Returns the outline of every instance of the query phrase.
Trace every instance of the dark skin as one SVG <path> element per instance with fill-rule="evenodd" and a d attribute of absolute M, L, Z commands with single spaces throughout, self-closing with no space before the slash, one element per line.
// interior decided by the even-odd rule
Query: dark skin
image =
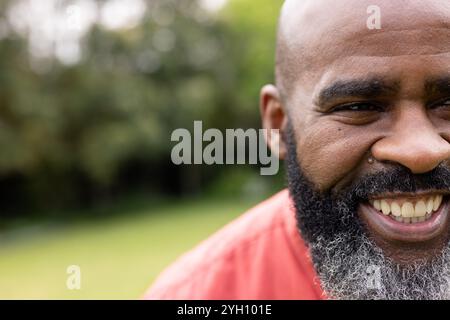
<path fill-rule="evenodd" d="M 427 173 L 440 164 L 450 165 L 450 2 L 446 0 L 406 1 L 381 0 L 376 3 L 381 9 L 382 30 L 370 30 L 365 26 L 368 15 L 366 9 L 373 1 L 350 0 L 338 1 L 316 0 L 287 0 L 280 19 L 277 59 L 277 85 L 267 85 L 261 91 L 261 109 L 263 128 L 285 130 L 289 118 L 295 133 L 297 144 L 297 156 L 305 173 L 320 191 L 338 191 L 368 173 L 375 173 L 390 166 L 400 165 L 406 167 L 414 174 Z M 389 256 L 400 262 L 409 262 L 436 254 L 449 239 L 448 228 L 432 240 L 415 243 L 404 243 L 384 238 L 366 223 L 368 232 Z M 280 157 L 284 158 L 286 154 L 286 143 L 269 136 L 268 145 L 279 143 Z M 372 165 L 367 161 L 370 154 L 377 160 Z"/>

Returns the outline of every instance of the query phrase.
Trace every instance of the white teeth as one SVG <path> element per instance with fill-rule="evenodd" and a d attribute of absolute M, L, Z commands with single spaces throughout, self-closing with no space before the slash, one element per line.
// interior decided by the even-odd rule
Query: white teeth
<path fill-rule="evenodd" d="M 442 201 L 442 195 L 437 195 L 434 199 L 434 203 L 433 210 L 435 211 L 439 209 L 437 208 L 439 208 Z"/>
<path fill-rule="evenodd" d="M 420 201 L 416 203 L 414 213 L 414 217 L 421 217 L 426 215 L 426 206 L 424 202 L 422 201 Z"/>
<path fill-rule="evenodd" d="M 385 199 L 371 200 L 370 202 L 375 209 L 381 212 L 386 216 L 391 215 L 392 218 L 403 223 L 417 223 L 426 221 L 431 217 L 433 212 L 438 210 L 442 204 L 443 198 L 442 194 L 430 197 L 422 198 L 416 202 L 406 201 L 400 204 L 398 202 L 391 199 Z"/>
<path fill-rule="evenodd" d="M 405 202 L 402 206 L 402 217 L 406 218 L 410 218 L 414 216 L 414 208 L 411 202 Z"/>
<path fill-rule="evenodd" d="M 373 204 L 374 208 L 378 210 L 379 211 L 381 211 L 381 207 L 380 200 L 375 200 Z"/>
<path fill-rule="evenodd" d="M 381 211 L 382 211 L 384 215 L 389 215 L 389 214 L 391 210 L 390 205 L 384 200 L 382 200 L 381 203 Z"/>
<path fill-rule="evenodd" d="M 400 217 L 401 215 L 401 208 L 397 202 L 392 202 L 391 207 L 392 214 L 396 217 Z"/>
<path fill-rule="evenodd" d="M 427 214 L 432 212 L 433 210 L 434 205 L 434 201 L 433 198 L 429 198 L 426 205 L 427 207 Z"/>

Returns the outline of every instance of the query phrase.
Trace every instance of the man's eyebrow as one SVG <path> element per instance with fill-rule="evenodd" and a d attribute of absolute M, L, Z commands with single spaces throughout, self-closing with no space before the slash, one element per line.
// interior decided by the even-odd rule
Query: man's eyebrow
<path fill-rule="evenodd" d="M 450 74 L 446 75 L 429 79 L 425 82 L 425 92 L 427 96 L 450 96 Z"/>
<path fill-rule="evenodd" d="M 337 81 L 323 89 L 320 92 L 315 100 L 315 104 L 318 106 L 323 106 L 335 100 L 342 98 L 356 97 L 368 99 L 386 95 L 392 95 L 398 93 L 400 87 L 399 82 L 387 81 L 380 78 L 373 77 L 373 78 L 356 79 L 348 80 L 341 80 Z"/>

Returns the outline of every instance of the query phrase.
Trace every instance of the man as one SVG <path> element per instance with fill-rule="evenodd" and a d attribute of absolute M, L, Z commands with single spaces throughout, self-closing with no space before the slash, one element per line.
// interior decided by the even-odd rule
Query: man
<path fill-rule="evenodd" d="M 277 49 L 276 86 L 268 85 L 261 92 L 262 125 L 268 129 L 280 129 L 282 139 L 279 143 L 280 157 L 286 160 L 289 188 L 255 208 L 184 256 L 162 274 L 145 297 L 152 299 L 436 299 L 450 298 L 449 192 L 450 186 L 450 2 L 446 0 L 407 1 L 391 0 L 368 1 L 364 0 L 286 0 L 280 18 Z M 381 28 L 368 28 L 368 7 L 375 4 L 381 11 Z M 273 148 L 277 140 L 275 135 L 268 138 L 268 144 Z"/>

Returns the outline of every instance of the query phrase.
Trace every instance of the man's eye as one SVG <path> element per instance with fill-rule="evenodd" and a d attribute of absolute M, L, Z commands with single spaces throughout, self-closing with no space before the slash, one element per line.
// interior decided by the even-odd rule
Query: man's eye
<path fill-rule="evenodd" d="M 442 108 L 449 108 L 450 106 L 450 99 L 445 99 L 447 100 L 441 100 L 440 102 L 436 103 L 430 107 L 433 109 Z"/>
<path fill-rule="evenodd" d="M 355 112 L 381 112 L 384 110 L 381 107 L 372 103 L 353 103 L 349 104 L 338 106 L 332 109 L 331 111 L 334 112 L 350 111 Z"/>

